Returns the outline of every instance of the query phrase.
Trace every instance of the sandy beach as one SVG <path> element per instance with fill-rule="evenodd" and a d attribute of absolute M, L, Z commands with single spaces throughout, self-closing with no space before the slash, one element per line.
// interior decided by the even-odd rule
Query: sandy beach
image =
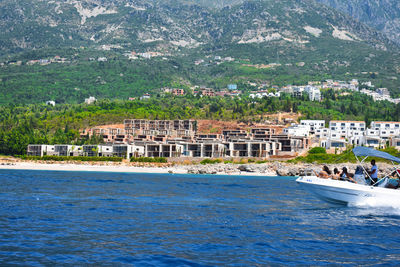
<path fill-rule="evenodd" d="M 60 163 L 53 163 L 49 164 L 32 162 L 16 162 L 12 163 L 0 163 L 0 169 L 17 170 L 37 170 L 60 171 L 77 171 L 100 172 L 134 173 L 159 173 L 182 174 L 201 174 L 228 175 L 264 176 L 276 176 L 276 172 L 249 172 L 245 171 L 220 169 L 214 170 L 216 166 L 208 166 L 200 165 L 189 166 L 191 165 L 184 166 L 160 167 L 143 167 L 124 165 L 110 165 L 82 164 Z M 192 171 L 194 166 L 198 169 L 206 169 L 206 171 L 197 173 Z"/>

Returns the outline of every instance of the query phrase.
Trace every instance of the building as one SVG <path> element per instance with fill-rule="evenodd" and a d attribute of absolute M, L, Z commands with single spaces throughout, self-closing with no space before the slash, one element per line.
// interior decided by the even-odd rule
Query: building
<path fill-rule="evenodd" d="M 97 101 L 95 97 L 91 96 L 90 97 L 85 99 L 85 103 L 88 104 L 92 104 L 96 102 Z"/>
<path fill-rule="evenodd" d="M 302 136 L 306 137 L 310 135 L 310 126 L 306 125 L 304 125 L 292 124 L 292 125 L 288 127 L 283 130 L 283 133 L 288 135 L 291 136 Z"/>
<path fill-rule="evenodd" d="M 52 156 L 80 156 L 82 151 L 82 147 L 81 146 L 69 145 L 61 144 L 57 144 L 59 145 L 49 146 L 47 148 L 47 155 Z"/>
<path fill-rule="evenodd" d="M 310 134 L 315 134 L 317 129 L 321 129 L 325 127 L 325 121 L 323 120 L 301 120 L 299 125 L 308 126 L 310 130 Z"/>
<path fill-rule="evenodd" d="M 184 89 L 172 89 L 172 94 L 176 96 L 181 96 L 185 95 L 185 93 Z"/>
<path fill-rule="evenodd" d="M 315 137 L 319 139 L 326 139 L 330 137 L 330 130 L 327 128 L 320 128 L 315 130 Z"/>
<path fill-rule="evenodd" d="M 376 137 L 380 139 L 379 143 L 375 145 L 375 148 L 378 144 L 379 146 L 383 146 L 392 138 L 400 135 L 400 122 L 388 122 L 376 121 L 372 121 L 370 127 L 370 129 L 367 129 L 366 133 L 366 137 Z"/>
<path fill-rule="evenodd" d="M 304 91 L 304 87 L 293 87 L 291 88 L 292 90 L 292 95 L 295 97 L 302 97 Z"/>
<path fill-rule="evenodd" d="M 329 122 L 330 135 L 329 139 L 327 143 L 327 148 L 330 148 L 330 144 L 334 144 L 334 147 L 345 147 L 345 144 L 360 145 L 364 144 L 364 136 L 366 128 L 366 125 L 364 121 L 338 121 L 334 120 Z"/>
<path fill-rule="evenodd" d="M 317 88 L 313 86 L 306 86 L 304 89 L 304 91 L 308 94 L 310 101 L 321 101 L 321 94 L 320 89 Z"/>
<path fill-rule="evenodd" d="M 237 90 L 237 84 L 228 84 L 227 88 L 229 89 L 227 90 Z"/>
<path fill-rule="evenodd" d="M 390 91 L 386 88 L 378 88 L 376 92 L 381 95 L 383 96 L 387 96 L 390 97 Z"/>
<path fill-rule="evenodd" d="M 45 101 L 46 105 L 56 106 L 54 105 L 56 105 L 55 101 L 46 101 L 46 103 Z"/>
<path fill-rule="evenodd" d="M 142 94 L 144 95 L 140 97 L 140 100 L 144 100 L 152 98 L 151 97 L 151 95 L 147 93 L 146 94 Z"/>
<path fill-rule="evenodd" d="M 176 144 L 160 143 L 157 142 L 153 143 L 146 143 L 145 146 L 145 156 L 148 157 L 168 157 L 166 158 L 173 157 L 180 157 L 182 153 L 183 149 L 181 145 Z"/>
<path fill-rule="evenodd" d="M 42 157 L 45 155 L 47 155 L 47 149 L 50 149 L 51 151 L 51 146 L 54 151 L 54 146 L 47 145 L 30 144 L 27 148 L 27 155 L 30 156 L 37 156 Z"/>
<path fill-rule="evenodd" d="M 215 96 L 215 93 L 212 89 L 208 88 L 203 88 L 205 89 L 201 89 L 201 95 L 204 96 Z"/>
<path fill-rule="evenodd" d="M 197 129 L 197 121 L 193 120 L 152 120 L 130 119 L 125 119 L 124 122 L 125 133 L 130 136 L 145 135 L 150 135 L 154 136 L 161 135 L 175 137 L 190 136 L 194 136 Z"/>

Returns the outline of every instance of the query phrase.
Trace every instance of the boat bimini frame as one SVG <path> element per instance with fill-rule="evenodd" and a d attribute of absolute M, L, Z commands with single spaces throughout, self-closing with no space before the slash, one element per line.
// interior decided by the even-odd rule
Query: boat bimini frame
<path fill-rule="evenodd" d="M 371 148 L 358 146 L 360 147 L 356 147 L 352 150 L 356 158 L 364 172 L 367 176 L 370 181 L 372 186 L 378 185 L 383 181 L 386 179 L 389 179 L 389 177 L 394 171 L 399 179 L 400 179 L 400 158 L 395 157 L 385 152 L 376 150 Z M 362 164 L 370 157 L 374 157 L 381 158 L 387 160 L 391 162 L 393 166 L 393 169 L 383 177 L 374 182 L 369 173 Z"/>

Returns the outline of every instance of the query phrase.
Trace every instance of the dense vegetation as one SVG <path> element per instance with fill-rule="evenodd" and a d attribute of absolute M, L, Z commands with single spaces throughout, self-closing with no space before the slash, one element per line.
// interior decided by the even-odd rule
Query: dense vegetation
<path fill-rule="evenodd" d="M 22 54 L 14 59 L 23 61 L 21 66 L 11 65 L 0 67 L 0 105 L 9 104 L 37 104 L 52 100 L 58 104 L 69 103 L 83 103 L 84 99 L 93 96 L 99 99 L 127 99 L 131 97 L 139 97 L 146 93 L 150 93 L 154 96 L 160 94 L 163 87 L 175 87 L 182 88 L 188 91 L 192 85 L 205 86 L 218 90 L 226 89 L 227 85 L 233 83 L 238 84 L 238 89 L 246 91 L 257 89 L 248 83 L 283 86 L 291 84 L 296 85 L 304 85 L 311 81 L 323 81 L 327 79 L 346 80 L 357 78 L 361 81 L 370 81 L 377 87 L 388 87 L 396 98 L 399 94 L 400 81 L 396 77 L 397 56 L 378 51 L 373 51 L 367 47 L 352 47 L 351 51 L 358 49 L 363 54 L 356 54 L 350 53 L 344 58 L 339 51 L 342 47 L 330 49 L 330 54 L 322 57 L 311 50 L 293 53 L 290 49 L 282 51 L 258 45 L 233 46 L 223 51 L 200 51 L 196 53 L 192 52 L 184 56 L 160 58 L 155 58 L 148 60 L 140 59 L 132 61 L 118 53 L 83 50 L 62 50 L 68 57 L 69 63 L 53 63 L 49 65 L 26 65 L 28 59 L 34 58 L 39 59 L 47 53 L 55 56 L 55 51 L 40 51 Z M 249 57 L 249 61 L 237 59 L 233 62 L 220 62 L 212 60 L 199 65 L 194 65 L 194 61 L 198 59 L 206 59 L 204 55 L 208 53 L 212 55 Z M 256 64 L 265 64 L 279 61 L 283 65 L 271 68 L 257 68 Z M 100 62 L 96 61 L 98 57 L 107 57 L 108 62 Z M 365 54 L 369 54 L 368 60 L 373 62 L 365 63 Z M 297 61 L 303 61 L 305 65 L 298 65 Z M 328 47 L 332 44 L 327 43 L 320 44 Z M 282 53 L 278 59 L 275 53 Z"/>
<path fill-rule="evenodd" d="M 164 157 L 158 157 L 154 158 L 148 157 L 132 157 L 130 160 L 130 162 L 140 162 L 157 163 L 166 163 L 168 162 L 166 158 Z"/>
<path fill-rule="evenodd" d="M 357 160 L 350 148 L 340 153 L 331 154 L 327 154 L 325 149 L 320 147 L 310 149 L 306 157 L 300 156 L 288 162 L 296 163 L 299 162 L 310 163 L 329 164 L 344 163 L 351 162 L 356 164 Z M 382 151 L 390 154 L 394 156 L 399 157 L 400 155 L 399 151 L 392 147 L 388 147 L 384 149 L 379 149 Z M 375 159 L 377 161 L 391 163 L 388 161 L 380 158 L 370 157 L 369 160 Z"/>
<path fill-rule="evenodd" d="M 368 96 L 356 93 L 351 95 L 341 95 L 331 90 L 322 92 L 325 98 L 324 102 L 314 102 L 308 101 L 307 97 L 295 98 L 284 94 L 279 98 L 250 99 L 245 94 L 242 98 L 220 97 L 202 97 L 190 95 L 182 97 L 175 97 L 168 95 L 147 100 L 123 101 L 118 100 L 114 101 L 106 100 L 100 101 L 93 105 L 75 104 L 56 105 L 55 107 L 43 105 L 29 105 L 19 106 L 11 105 L 0 107 L 0 154 L 12 155 L 17 154 L 25 154 L 28 144 L 74 144 L 76 145 L 101 143 L 101 138 L 94 136 L 90 138 L 80 136 L 80 130 L 98 125 L 117 123 L 122 123 L 125 118 L 164 119 L 200 119 L 235 120 L 246 122 L 256 121 L 261 122 L 268 119 L 268 114 L 279 111 L 294 112 L 300 112 L 306 119 L 323 119 L 327 120 L 340 119 L 367 120 L 368 124 L 371 120 L 400 120 L 400 106 L 387 102 L 375 102 Z"/>

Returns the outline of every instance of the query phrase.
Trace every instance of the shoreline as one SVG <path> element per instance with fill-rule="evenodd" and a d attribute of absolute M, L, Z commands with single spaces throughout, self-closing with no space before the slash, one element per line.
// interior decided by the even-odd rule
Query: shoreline
<path fill-rule="evenodd" d="M 92 164 L 88 165 L 84 164 L 64 163 L 52 163 L 48 164 L 44 163 L 24 162 L 16 162 L 12 163 L 0 163 L 0 170 L 16 170 L 51 171 L 56 171 L 99 172 L 121 173 L 125 173 L 168 174 L 197 174 L 222 175 L 255 176 L 277 176 L 277 174 L 256 172 L 235 171 L 237 172 L 211 171 L 210 173 L 202 172 L 195 173 L 190 171 L 191 167 L 199 165 L 193 165 L 165 167 L 153 167 L 145 166 L 141 167 L 137 166 L 121 165 L 104 165 Z M 207 165 L 200 165 L 199 168 L 207 168 Z"/>
<path fill-rule="evenodd" d="M 181 165 L 161 164 L 141 164 L 105 162 L 45 162 L 23 161 L 4 161 L 0 160 L 0 170 L 34 170 L 57 171 L 76 171 L 121 173 L 174 174 L 192 174 L 215 175 L 255 176 L 300 176 L 311 175 L 316 172 L 320 172 L 324 164 L 303 163 L 269 162 L 261 164 L 234 164 L 230 163 L 208 164 L 204 165 L 198 164 Z M 338 164 L 326 164 L 331 171 L 336 166 L 340 171 L 342 167 L 346 166 L 351 174 L 358 164 L 352 163 L 340 163 Z M 387 173 L 394 167 L 385 163 L 379 163 L 379 172 Z"/>

